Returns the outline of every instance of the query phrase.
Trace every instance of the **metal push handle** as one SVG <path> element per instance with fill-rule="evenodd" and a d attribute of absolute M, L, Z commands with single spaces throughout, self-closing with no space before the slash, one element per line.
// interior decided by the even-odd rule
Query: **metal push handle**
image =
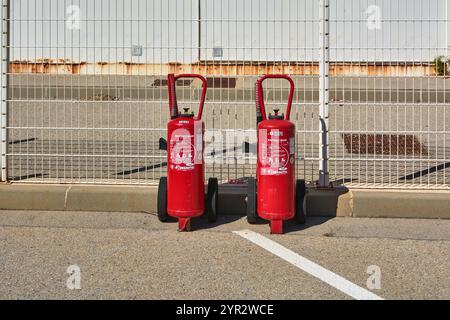
<path fill-rule="evenodd" d="M 177 118 L 179 113 L 176 95 L 176 81 L 182 78 L 196 78 L 201 80 L 203 84 L 202 87 L 202 92 L 197 117 L 193 118 L 196 120 L 200 120 L 202 117 L 203 109 L 206 97 L 207 87 L 207 83 L 206 79 L 202 76 L 197 74 L 181 74 L 176 76 L 173 74 L 168 74 L 168 90 L 169 106 L 171 119 Z"/>
<path fill-rule="evenodd" d="M 264 96 L 262 83 L 267 79 L 284 79 L 290 82 L 290 91 L 286 111 L 285 120 L 290 120 L 290 115 L 293 99 L 294 91 L 295 87 L 292 78 L 287 75 L 264 75 L 257 81 L 256 88 L 256 103 L 257 111 L 261 112 L 262 120 L 267 120 L 267 118 L 264 101 Z"/>

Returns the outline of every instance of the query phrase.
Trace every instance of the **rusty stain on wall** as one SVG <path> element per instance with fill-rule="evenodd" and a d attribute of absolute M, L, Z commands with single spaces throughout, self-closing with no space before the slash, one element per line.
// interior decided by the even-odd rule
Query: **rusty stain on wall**
<path fill-rule="evenodd" d="M 163 75 L 170 73 L 196 73 L 217 76 L 229 76 L 276 74 L 285 74 L 307 76 L 317 76 L 319 72 L 319 65 L 314 62 L 299 63 L 291 62 L 230 62 L 204 61 L 191 64 L 172 63 L 162 64 L 148 64 L 125 62 L 117 62 L 113 63 L 105 62 L 90 63 L 84 62 L 73 62 L 62 59 L 57 60 L 45 59 L 30 61 L 10 61 L 9 72 L 13 74 L 46 74 L 65 75 L 69 74 L 78 75 Z M 431 63 L 396 63 L 392 62 L 380 63 L 368 63 L 360 62 L 348 63 L 343 62 L 330 64 L 330 76 L 337 76 L 436 76 L 435 66 Z"/>

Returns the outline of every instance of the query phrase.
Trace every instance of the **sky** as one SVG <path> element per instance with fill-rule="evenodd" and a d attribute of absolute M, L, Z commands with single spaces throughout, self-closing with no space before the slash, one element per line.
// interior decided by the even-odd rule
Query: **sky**
<path fill-rule="evenodd" d="M 93 62 L 116 62 L 165 63 L 169 62 L 192 63 L 201 60 L 228 61 L 316 61 L 319 56 L 319 0 L 11 0 L 11 60 L 30 60 L 46 58 Z M 446 0 L 330 0 L 330 58 L 334 61 L 432 61 L 436 56 L 447 54 L 448 30 Z"/>

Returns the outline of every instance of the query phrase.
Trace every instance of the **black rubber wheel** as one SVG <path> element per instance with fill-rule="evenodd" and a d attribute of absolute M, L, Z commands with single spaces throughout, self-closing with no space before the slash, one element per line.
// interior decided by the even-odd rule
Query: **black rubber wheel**
<path fill-rule="evenodd" d="M 296 207 L 295 218 L 298 224 L 305 224 L 306 222 L 306 185 L 304 180 L 297 180 L 296 185 Z"/>
<path fill-rule="evenodd" d="M 252 224 L 256 224 L 258 220 L 257 211 L 257 190 L 256 179 L 254 178 L 250 178 L 248 179 L 247 200 L 247 219 L 248 223 Z"/>
<path fill-rule="evenodd" d="M 208 182 L 205 207 L 206 213 L 205 211 L 207 218 L 208 222 L 213 223 L 217 221 L 218 201 L 218 179 L 216 178 L 209 178 Z"/>
<path fill-rule="evenodd" d="M 159 183 L 158 191 L 157 206 L 157 213 L 158 217 L 161 222 L 167 222 L 169 221 L 169 217 L 167 213 L 167 177 L 161 177 Z"/>

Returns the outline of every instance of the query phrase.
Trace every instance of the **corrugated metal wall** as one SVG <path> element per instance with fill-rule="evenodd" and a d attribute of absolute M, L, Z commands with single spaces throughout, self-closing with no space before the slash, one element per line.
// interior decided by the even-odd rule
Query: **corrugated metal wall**
<path fill-rule="evenodd" d="M 312 23 L 318 20 L 318 0 L 293 1 L 289 0 L 174 0 L 160 1 L 138 0 L 62 0 L 13 0 L 11 4 L 12 60 L 65 59 L 76 62 L 115 62 L 160 63 L 176 62 L 190 64 L 200 60 L 229 61 L 316 61 L 318 42 Z M 335 22 L 330 26 L 330 46 L 336 49 L 329 53 L 333 61 L 431 61 L 437 56 L 446 53 L 448 28 L 445 18 L 444 0 L 338 0 L 331 2 L 330 18 Z M 142 56 L 132 56 L 133 46 L 142 46 Z M 372 23 L 379 15 L 380 25 Z M 372 24 L 370 32 L 366 32 L 367 24 Z M 343 21 L 353 21 L 349 25 Z"/>

